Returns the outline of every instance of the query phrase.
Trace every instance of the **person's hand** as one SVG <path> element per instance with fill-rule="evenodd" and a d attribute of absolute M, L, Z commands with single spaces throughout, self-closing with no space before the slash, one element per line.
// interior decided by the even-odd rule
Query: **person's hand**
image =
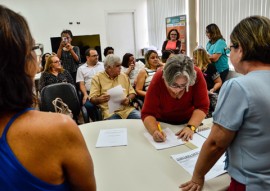
<path fill-rule="evenodd" d="M 153 134 L 153 137 L 154 141 L 158 142 L 162 142 L 166 141 L 166 135 L 163 130 L 161 133 L 159 130 L 155 130 Z"/>
<path fill-rule="evenodd" d="M 72 47 L 70 43 L 66 43 L 65 47 L 69 52 L 72 48 Z"/>
<path fill-rule="evenodd" d="M 109 101 L 110 97 L 110 95 L 105 94 L 98 97 L 98 102 L 100 103 L 104 103 Z"/>
<path fill-rule="evenodd" d="M 201 191 L 203 187 L 204 183 L 204 178 L 197 178 L 193 176 L 192 178 L 193 179 L 189 181 L 180 185 L 179 188 L 181 188 L 182 191 Z"/>
<path fill-rule="evenodd" d="M 128 106 L 130 103 L 130 101 L 128 97 L 126 97 L 123 101 L 122 99 L 121 105 Z"/>
<path fill-rule="evenodd" d="M 191 139 L 192 139 L 192 137 L 194 133 L 189 127 L 185 127 L 174 135 L 178 136 L 179 139 L 182 139 L 182 141 L 187 141 Z"/>
<path fill-rule="evenodd" d="M 82 100 L 83 106 L 88 98 L 88 96 L 86 95 L 84 95 Z"/>
<path fill-rule="evenodd" d="M 135 69 L 135 64 L 133 63 L 132 62 L 129 66 L 129 70 L 131 71 Z"/>
<path fill-rule="evenodd" d="M 213 88 L 208 91 L 213 94 L 215 91 L 215 89 Z"/>

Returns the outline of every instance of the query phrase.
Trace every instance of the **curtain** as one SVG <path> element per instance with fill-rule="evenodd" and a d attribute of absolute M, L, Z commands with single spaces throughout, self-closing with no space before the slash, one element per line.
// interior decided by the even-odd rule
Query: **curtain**
<path fill-rule="evenodd" d="M 198 45 L 205 47 L 208 40 L 205 34 L 205 29 L 207 25 L 213 23 L 217 24 L 220 29 L 221 33 L 226 40 L 228 46 L 230 42 L 230 34 L 236 24 L 246 17 L 253 15 L 258 15 L 265 16 L 270 18 L 270 0 L 197 0 L 198 10 L 198 27 L 197 29 Z"/>
<path fill-rule="evenodd" d="M 150 46 L 154 46 L 159 50 L 161 50 L 164 40 L 166 40 L 166 26 L 165 19 L 168 17 L 181 15 L 186 14 L 186 5 L 185 0 L 147 0 L 148 22 L 149 44 Z"/>

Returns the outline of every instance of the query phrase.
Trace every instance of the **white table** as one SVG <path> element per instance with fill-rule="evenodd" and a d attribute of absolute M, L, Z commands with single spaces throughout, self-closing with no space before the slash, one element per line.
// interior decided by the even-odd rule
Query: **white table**
<path fill-rule="evenodd" d="M 170 157 L 170 155 L 185 152 L 191 149 L 185 145 L 175 147 L 163 150 L 156 150 L 143 135 L 146 130 L 141 120 L 121 119 L 123 120 L 110 120 L 85 124 L 79 126 L 87 145 L 93 159 L 97 186 L 97 191 L 179 191 L 178 186 L 191 178 L 191 175 L 187 172 Z M 119 147 L 95 148 L 100 129 L 107 129 L 109 128 L 127 128 L 128 136 L 128 145 Z M 213 191 L 226 190 L 230 182 L 230 177 L 226 174 L 223 175 L 206 182 L 203 191 Z M 173 132 L 178 132 L 182 127 L 160 123 L 162 127 L 170 127 Z"/>

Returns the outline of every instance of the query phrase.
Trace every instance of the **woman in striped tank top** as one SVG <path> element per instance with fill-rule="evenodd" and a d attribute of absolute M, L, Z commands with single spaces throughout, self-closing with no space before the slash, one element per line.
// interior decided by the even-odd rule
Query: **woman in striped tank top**
<path fill-rule="evenodd" d="M 137 95 L 144 99 L 146 92 L 153 77 L 157 70 L 157 68 L 161 66 L 162 64 L 158 56 L 158 53 L 154 50 L 149 50 L 145 55 L 145 68 L 140 70 L 140 71 L 137 77 L 136 90 Z"/>

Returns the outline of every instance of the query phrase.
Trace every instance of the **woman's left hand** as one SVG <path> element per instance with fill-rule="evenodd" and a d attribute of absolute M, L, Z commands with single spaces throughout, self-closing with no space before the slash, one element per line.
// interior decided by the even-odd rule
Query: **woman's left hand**
<path fill-rule="evenodd" d="M 182 139 L 182 141 L 187 141 L 191 139 L 192 139 L 192 137 L 194 133 L 189 127 L 185 127 L 174 135 L 178 136 L 179 139 Z"/>

